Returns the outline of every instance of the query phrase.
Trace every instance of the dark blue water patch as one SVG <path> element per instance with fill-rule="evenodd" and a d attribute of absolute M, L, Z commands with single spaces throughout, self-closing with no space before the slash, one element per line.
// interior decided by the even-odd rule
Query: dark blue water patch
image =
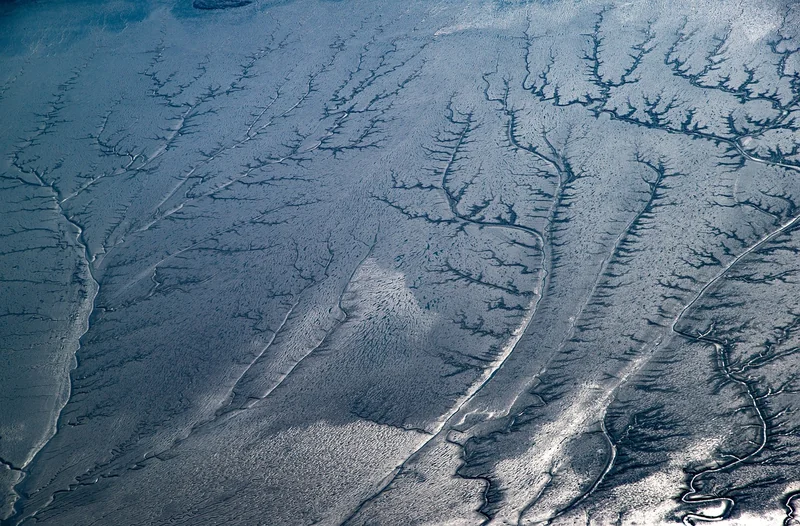
<path fill-rule="evenodd" d="M 110 2 L 102 0 L 56 0 L 41 2 L 22 0 L 0 0 L 0 54 L 7 56 L 15 56 L 26 52 L 34 44 L 40 48 L 58 44 L 58 52 L 68 51 L 73 44 L 99 28 L 112 33 L 119 33 L 130 24 L 144 20 L 152 8 L 150 2 L 133 0 L 119 0 Z M 57 24 L 50 23 L 57 19 Z"/>
<path fill-rule="evenodd" d="M 211 10 L 228 9 L 242 7 L 251 4 L 254 0 L 193 0 L 193 8 L 204 10 Z"/>

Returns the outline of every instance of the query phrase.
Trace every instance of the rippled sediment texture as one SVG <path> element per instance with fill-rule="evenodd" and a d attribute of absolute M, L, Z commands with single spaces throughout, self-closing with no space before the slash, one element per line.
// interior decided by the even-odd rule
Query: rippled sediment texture
<path fill-rule="evenodd" d="M 798 524 L 800 505 L 799 329 L 800 325 L 800 7 L 770 1 L 497 2 L 434 1 L 54 2 L 4 3 L 0 10 L 0 474 L 2 525 L 236 524 L 521 524 Z"/>

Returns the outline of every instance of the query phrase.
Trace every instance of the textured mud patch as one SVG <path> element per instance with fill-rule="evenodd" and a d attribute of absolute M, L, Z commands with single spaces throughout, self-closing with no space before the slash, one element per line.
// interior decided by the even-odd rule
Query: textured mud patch
<path fill-rule="evenodd" d="M 169 6 L 154 2 L 19 2 L 0 17 L 0 295 L 0 478 L 3 525 L 170 524 L 668 524 L 797 522 L 800 455 L 798 400 L 800 200 L 800 39 L 797 6 L 768 1 L 525 2 L 469 0 L 259 2 L 198 0 Z"/>

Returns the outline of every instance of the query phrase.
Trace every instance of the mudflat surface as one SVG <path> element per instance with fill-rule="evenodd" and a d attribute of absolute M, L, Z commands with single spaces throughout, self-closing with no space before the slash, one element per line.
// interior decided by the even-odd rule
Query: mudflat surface
<path fill-rule="evenodd" d="M 800 8 L 789 3 L 757 0 L 593 2 L 291 0 L 148 2 L 53 1 L 4 3 L 0 8 L 0 510 L 2 525 L 260 525 L 697 524 L 704 523 L 797 525 L 800 512 L 800 351 Z"/>

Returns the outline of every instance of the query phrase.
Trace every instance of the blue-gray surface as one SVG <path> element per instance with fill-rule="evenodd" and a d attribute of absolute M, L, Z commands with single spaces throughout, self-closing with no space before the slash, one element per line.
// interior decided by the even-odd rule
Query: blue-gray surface
<path fill-rule="evenodd" d="M 519 2 L 480 0 L 341 1 L 189 0 L 165 2 L 40 0 L 0 3 L 0 519 L 4 525 L 557 524 L 800 524 L 800 285 L 800 5 L 770 0 L 639 0 Z"/>

